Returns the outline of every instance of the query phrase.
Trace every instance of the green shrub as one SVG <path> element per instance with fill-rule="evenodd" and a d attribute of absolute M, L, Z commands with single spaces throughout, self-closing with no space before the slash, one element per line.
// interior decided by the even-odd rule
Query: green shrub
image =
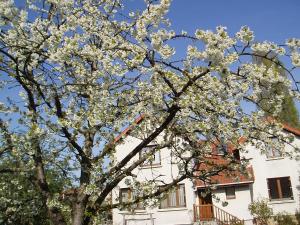
<path fill-rule="evenodd" d="M 298 211 L 296 211 L 295 216 L 295 217 L 297 221 L 297 225 L 300 225 L 300 212 Z"/>
<path fill-rule="evenodd" d="M 297 224 L 294 220 L 293 216 L 289 215 L 285 213 L 277 213 L 279 214 L 275 215 L 274 219 L 277 223 L 277 225 L 297 225 Z"/>
<path fill-rule="evenodd" d="M 256 218 L 257 223 L 261 225 L 267 225 L 270 218 L 272 218 L 273 214 L 273 210 L 268 205 L 268 200 L 266 199 L 262 199 L 255 201 L 250 204 L 249 204 L 248 208 L 251 214 L 254 218 Z"/>

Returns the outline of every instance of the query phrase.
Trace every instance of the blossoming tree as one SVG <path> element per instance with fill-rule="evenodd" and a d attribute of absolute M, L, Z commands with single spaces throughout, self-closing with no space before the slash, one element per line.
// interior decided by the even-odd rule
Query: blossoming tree
<path fill-rule="evenodd" d="M 196 176 L 204 180 L 226 168 L 214 167 L 207 173 L 195 173 L 194 158 L 199 162 L 211 153 L 211 143 L 216 141 L 231 142 L 242 152 L 245 144 L 252 143 L 263 150 L 263 143 L 270 143 L 276 136 L 279 141 L 272 144 L 281 144 L 290 140 L 281 134 L 281 125 L 274 120 L 266 120 L 263 110 L 259 109 L 258 95 L 276 83 L 280 83 L 296 98 L 299 94 L 297 79 L 293 75 L 295 69 L 300 66 L 300 40 L 292 39 L 282 46 L 268 41 L 255 42 L 253 33 L 246 25 L 231 38 L 224 27 L 217 27 L 215 31 L 196 30 L 194 34 L 183 32 L 178 34 L 171 30 L 166 16 L 171 0 L 146 0 L 145 9 L 138 12 L 128 12 L 125 1 L 117 0 L 28 0 L 23 9 L 12 0 L 0 0 L 0 49 L 1 95 L 7 97 L 1 100 L 1 120 L 0 173 L 13 174 L 26 177 L 34 182 L 41 197 L 41 203 L 53 224 L 71 224 L 75 225 L 96 223 L 99 213 L 117 205 L 106 206 L 104 201 L 117 184 L 152 155 L 147 153 L 137 161 L 130 160 L 151 143 L 156 143 L 152 151 L 169 146 L 179 159 L 178 163 L 181 173 L 169 184 L 161 188 L 148 189 L 137 201 L 156 197 L 181 180 Z M 131 132 L 142 140 L 121 162 L 114 162 L 115 137 L 127 124 L 139 115 L 143 115 L 143 122 Z M 60 189 L 51 189 L 47 172 L 52 169 L 61 172 L 66 182 Z M 261 58 L 286 71 L 288 77 L 281 76 L 270 66 L 253 63 L 252 56 Z M 269 99 L 275 107 L 271 117 L 277 118 L 283 96 L 277 95 Z M 176 42 L 186 45 L 186 53 L 176 54 Z M 258 105 L 257 110 L 246 110 L 249 105 Z M 278 66 L 278 59 L 291 62 Z M 165 137 L 158 143 L 154 142 L 159 135 Z M 238 141 L 242 135 L 247 141 L 243 144 Z M 9 186 L 2 186 L 0 191 L 4 193 Z M 0 201 L 11 202 L 14 199 L 4 198 Z M 183 140 L 183 144 L 178 144 L 177 139 Z"/>

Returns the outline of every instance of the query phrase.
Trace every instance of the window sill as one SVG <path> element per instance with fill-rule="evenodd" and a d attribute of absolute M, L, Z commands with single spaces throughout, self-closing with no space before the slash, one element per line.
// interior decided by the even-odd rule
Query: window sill
<path fill-rule="evenodd" d="M 282 157 L 271 157 L 266 159 L 266 161 L 279 160 L 284 159 L 284 157 L 280 156 Z"/>
<path fill-rule="evenodd" d="M 160 168 L 163 166 L 160 164 L 156 164 L 158 165 L 151 165 L 147 166 L 149 165 L 145 166 L 140 166 L 139 169 L 149 169 L 156 168 Z"/>
<path fill-rule="evenodd" d="M 168 208 L 160 209 L 156 210 L 159 212 L 174 211 L 182 211 L 189 210 L 185 207 L 181 207 L 175 208 L 176 207 L 172 208 Z"/>
<path fill-rule="evenodd" d="M 226 200 L 231 200 L 236 199 L 236 197 L 226 197 Z"/>
<path fill-rule="evenodd" d="M 144 214 L 150 214 L 148 213 L 147 213 L 145 209 L 140 209 L 136 210 L 132 211 L 134 212 L 130 211 L 121 210 L 120 209 L 119 214 L 125 214 L 130 215 L 139 214 L 143 215 Z"/>
<path fill-rule="evenodd" d="M 271 200 L 267 203 L 272 204 L 280 204 L 291 203 L 295 203 L 296 201 L 292 199 L 279 199 L 277 200 Z"/>

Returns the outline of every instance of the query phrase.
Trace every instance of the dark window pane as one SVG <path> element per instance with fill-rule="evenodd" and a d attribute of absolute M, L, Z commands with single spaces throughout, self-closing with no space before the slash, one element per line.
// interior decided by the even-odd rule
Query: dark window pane
<path fill-rule="evenodd" d="M 235 159 L 239 161 L 240 161 L 240 157 L 239 150 L 235 150 L 233 153 Z"/>
<path fill-rule="evenodd" d="M 290 198 L 292 197 L 292 193 L 290 180 L 289 177 L 284 177 L 280 178 L 280 181 L 282 193 L 282 198 Z"/>
<path fill-rule="evenodd" d="M 272 199 L 278 199 L 280 198 L 278 189 L 277 184 L 277 179 L 275 178 L 271 179 L 268 179 L 268 186 L 271 200 Z"/>
<path fill-rule="evenodd" d="M 290 177 L 279 177 L 277 178 L 272 178 L 268 179 L 268 186 L 271 200 L 282 199 L 289 199 L 293 198 L 293 196 L 291 186 Z"/>
<path fill-rule="evenodd" d="M 225 188 L 226 194 L 226 198 L 229 199 L 235 199 L 236 198 L 235 193 L 235 187 L 227 187 Z"/>

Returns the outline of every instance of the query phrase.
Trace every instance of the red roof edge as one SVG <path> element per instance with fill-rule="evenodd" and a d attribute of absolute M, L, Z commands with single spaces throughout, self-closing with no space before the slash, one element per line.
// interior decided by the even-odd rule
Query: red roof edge
<path fill-rule="evenodd" d="M 143 113 L 142 115 L 138 116 L 134 121 L 132 124 L 132 125 L 129 126 L 120 133 L 114 140 L 114 144 L 121 140 L 124 137 L 130 134 L 130 132 L 134 129 L 135 125 L 139 125 L 137 124 L 141 123 L 145 116 Z"/>
<path fill-rule="evenodd" d="M 293 127 L 286 123 L 282 123 L 283 128 L 284 130 L 293 134 L 297 136 L 300 136 L 300 129 Z M 269 116 L 265 119 L 270 122 L 276 121 L 276 119 L 270 116 Z"/>
<path fill-rule="evenodd" d="M 291 133 L 292 133 L 297 136 L 300 136 L 300 129 L 296 128 L 293 127 L 287 124 L 283 124 L 283 129 Z"/>

